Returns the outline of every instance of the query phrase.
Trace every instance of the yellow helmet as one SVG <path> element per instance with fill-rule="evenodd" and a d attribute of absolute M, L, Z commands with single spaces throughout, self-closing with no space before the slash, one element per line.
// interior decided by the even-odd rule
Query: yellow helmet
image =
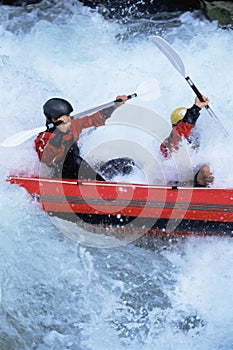
<path fill-rule="evenodd" d="M 176 125 L 180 120 L 182 120 L 186 113 L 187 109 L 186 107 L 180 107 L 176 109 L 171 113 L 170 118 L 172 125 Z"/>

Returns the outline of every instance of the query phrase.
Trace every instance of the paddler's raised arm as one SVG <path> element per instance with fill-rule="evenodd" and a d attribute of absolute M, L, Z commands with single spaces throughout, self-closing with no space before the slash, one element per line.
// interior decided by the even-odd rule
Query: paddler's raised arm
<path fill-rule="evenodd" d="M 122 100 L 118 102 L 115 102 L 115 104 L 113 106 L 100 110 L 101 115 L 106 119 L 110 118 L 115 109 L 121 106 L 128 100 L 128 96 L 126 95 L 119 95 L 116 97 L 116 101 L 118 100 Z"/>

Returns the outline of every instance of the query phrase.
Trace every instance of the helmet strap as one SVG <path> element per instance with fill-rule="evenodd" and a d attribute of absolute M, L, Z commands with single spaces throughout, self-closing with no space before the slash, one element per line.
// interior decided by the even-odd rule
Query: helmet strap
<path fill-rule="evenodd" d="M 55 126 L 55 127 L 63 123 L 63 121 L 59 120 L 61 121 L 57 121 L 52 124 Z"/>

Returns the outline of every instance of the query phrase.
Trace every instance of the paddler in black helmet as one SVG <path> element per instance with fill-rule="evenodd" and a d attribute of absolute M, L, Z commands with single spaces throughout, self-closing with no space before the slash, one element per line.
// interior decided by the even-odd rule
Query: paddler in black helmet
<path fill-rule="evenodd" d="M 203 95 L 203 102 L 200 101 L 198 97 L 195 98 L 195 102 L 191 108 L 181 107 L 177 108 L 172 112 L 170 117 L 172 128 L 170 135 L 164 140 L 160 146 L 160 150 L 162 154 L 165 158 L 169 157 L 173 151 L 177 151 L 180 145 L 183 138 L 187 139 L 191 144 L 193 142 L 192 137 L 192 132 L 195 127 L 200 114 L 201 109 L 209 104 L 209 99 Z M 199 170 L 196 174 L 194 178 L 194 187 L 205 187 L 212 183 L 214 179 L 211 172 L 208 164 L 204 164 Z"/>
<path fill-rule="evenodd" d="M 114 106 L 106 108 L 91 115 L 76 119 L 73 120 L 71 116 L 73 109 L 72 105 L 67 100 L 60 98 L 51 98 L 43 105 L 43 109 L 46 119 L 47 130 L 38 135 L 34 142 L 36 151 L 41 162 L 44 163 L 53 168 L 53 176 L 65 178 L 93 180 L 105 181 L 105 179 L 92 168 L 80 155 L 79 148 L 77 144 L 80 135 L 83 129 L 95 126 L 96 127 L 104 125 L 107 118 L 109 118 L 115 109 L 125 103 L 127 99 L 127 95 L 121 95 L 116 98 L 123 100 L 114 104 Z"/>

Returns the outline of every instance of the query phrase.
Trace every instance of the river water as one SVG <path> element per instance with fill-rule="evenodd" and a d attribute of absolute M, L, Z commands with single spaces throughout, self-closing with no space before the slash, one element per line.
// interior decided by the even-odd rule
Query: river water
<path fill-rule="evenodd" d="M 31 139 L 14 148 L 1 148 L 0 161 L 1 166 L 0 281 L 0 350 L 49 349 L 131 350 L 216 349 L 233 349 L 233 312 L 232 299 L 233 295 L 232 240 L 228 237 L 193 237 L 165 240 L 161 238 L 143 238 L 130 244 L 113 248 L 96 248 L 79 244 L 64 236 L 23 189 L 8 184 L 5 180 L 7 175 L 22 172 L 32 174 L 38 171 L 38 163 Z M 152 78 L 157 79 L 162 95 L 151 101 L 136 100 L 131 102 L 156 111 L 168 121 L 171 110 L 181 105 L 191 106 L 195 96 L 183 78 L 148 39 L 148 35 L 161 35 L 177 50 L 184 61 L 187 72 L 202 91 L 209 96 L 211 105 L 218 118 L 217 122 L 204 113 L 197 124 L 202 136 L 200 160 L 209 162 L 214 172 L 216 186 L 233 187 L 232 138 L 224 136 L 219 123 L 223 124 L 231 135 L 233 131 L 232 121 L 233 41 L 232 31 L 218 28 L 217 23 L 210 23 L 190 13 L 185 13 L 174 21 L 165 23 L 147 19 L 127 24 L 106 20 L 94 11 L 79 5 L 73 5 L 72 1 L 55 1 L 53 7 L 49 8 L 45 0 L 40 5 L 29 7 L 24 11 L 20 8 L 0 7 L 0 14 L 1 125 L 0 140 L 24 129 L 31 129 L 45 124 L 41 106 L 49 97 L 60 96 L 73 102 L 76 112 L 113 100 L 118 93 L 132 93 L 141 81 Z"/>

